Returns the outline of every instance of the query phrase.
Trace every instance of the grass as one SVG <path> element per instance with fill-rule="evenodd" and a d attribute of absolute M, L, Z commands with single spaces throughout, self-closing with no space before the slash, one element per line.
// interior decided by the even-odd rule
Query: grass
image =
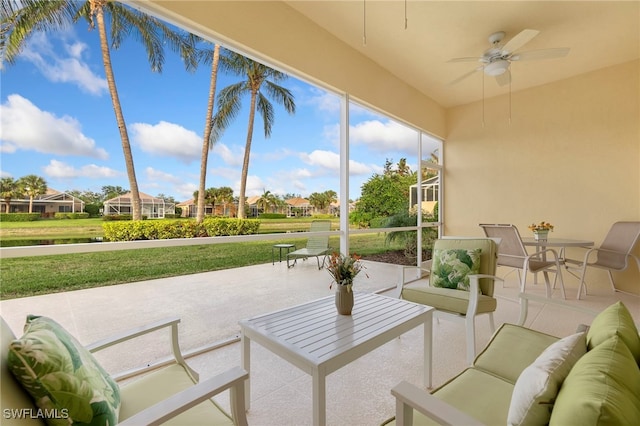
<path fill-rule="evenodd" d="M 250 242 L 131 250 L 3 259 L 0 265 L 0 300 L 110 285 L 240 267 L 271 262 L 271 249 L 273 241 Z M 400 248 L 399 246 L 385 246 L 383 233 L 351 235 L 350 243 L 351 251 L 363 255 L 377 253 Z M 277 242 L 297 244 L 300 248 L 304 240 L 283 238 Z M 330 248 L 337 250 L 339 246 L 339 237 L 330 237 Z M 302 227 L 302 221 L 297 221 L 295 227 Z M 52 229 L 35 227 L 30 229 Z M 53 222 L 73 222 L 69 221 L 52 221 Z M 89 219 L 79 220 L 83 222 Z"/>

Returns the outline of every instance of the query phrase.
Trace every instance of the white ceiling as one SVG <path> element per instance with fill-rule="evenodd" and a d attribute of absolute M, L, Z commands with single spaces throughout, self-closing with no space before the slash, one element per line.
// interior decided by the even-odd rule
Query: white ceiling
<path fill-rule="evenodd" d="M 480 65 L 473 63 L 448 63 L 449 58 L 479 56 L 489 47 L 488 36 L 497 31 L 506 31 L 506 41 L 524 29 L 536 29 L 541 33 L 518 51 L 523 51 L 559 47 L 570 47 L 570 54 L 564 58 L 512 63 L 512 90 L 517 91 L 640 58 L 640 1 L 465 1 L 367 0 L 343 1 L 284 1 L 291 7 L 445 107 L 464 104 L 482 99 L 482 72 L 478 72 L 452 87 L 447 83 Z M 484 90 L 486 98 L 508 92 L 509 86 L 500 87 L 493 78 L 486 77 Z M 366 46 L 363 42 L 366 21 Z M 405 4 L 407 25 L 405 30 Z"/>

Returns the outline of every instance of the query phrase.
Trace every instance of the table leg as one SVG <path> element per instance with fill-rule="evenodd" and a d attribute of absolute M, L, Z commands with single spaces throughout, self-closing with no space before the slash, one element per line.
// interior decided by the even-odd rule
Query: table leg
<path fill-rule="evenodd" d="M 432 351 L 433 343 L 432 345 L 433 333 L 433 316 L 431 311 L 428 316 L 423 325 L 424 329 L 423 349 L 424 353 L 424 385 L 427 389 L 432 387 Z"/>
<path fill-rule="evenodd" d="M 272 245 L 272 265 L 274 265 L 274 248 Z"/>
<path fill-rule="evenodd" d="M 313 409 L 313 426 L 324 426 L 326 423 L 326 379 L 324 371 L 319 371 L 319 369 L 315 369 L 312 375 L 313 387 L 312 391 Z"/>
<path fill-rule="evenodd" d="M 251 340 L 242 332 L 241 339 L 241 362 L 244 369 L 249 375 L 245 383 L 245 404 L 247 412 L 250 408 L 250 401 L 251 403 L 250 394 L 250 346 Z"/>

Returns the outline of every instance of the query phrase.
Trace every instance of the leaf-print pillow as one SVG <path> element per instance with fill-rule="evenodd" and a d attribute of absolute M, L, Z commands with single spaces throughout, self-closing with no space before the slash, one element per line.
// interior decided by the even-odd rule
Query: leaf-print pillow
<path fill-rule="evenodd" d="M 432 267 L 430 277 L 431 286 L 445 288 L 456 289 L 469 291 L 469 274 L 478 274 L 480 266 L 480 262 L 481 248 L 468 250 L 464 249 L 434 249 Z"/>
<path fill-rule="evenodd" d="M 119 387 L 103 368 L 98 364 L 93 355 L 62 327 L 50 318 L 28 315 L 24 335 L 10 344 L 8 358 L 8 365 L 11 372 L 34 399 L 38 407 L 56 415 L 46 419 L 49 425 L 68 425 L 72 423 L 80 425 L 117 425 L 120 403 Z"/>

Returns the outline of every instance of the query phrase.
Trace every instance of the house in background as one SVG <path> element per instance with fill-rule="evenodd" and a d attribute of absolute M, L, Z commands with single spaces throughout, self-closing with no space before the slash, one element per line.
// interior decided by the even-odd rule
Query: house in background
<path fill-rule="evenodd" d="M 288 217 L 303 216 L 310 216 L 314 213 L 315 209 L 309 202 L 307 199 L 299 197 L 294 197 L 286 200 L 285 201 L 287 205 L 287 209 L 286 213 Z"/>
<path fill-rule="evenodd" d="M 140 192 L 141 207 L 142 215 L 148 218 L 163 218 L 168 214 L 175 215 L 175 204 L 167 202 L 164 199 L 151 196 L 147 194 Z M 111 215 L 132 214 L 131 192 L 127 193 L 111 199 L 104 202 L 104 207 L 103 216 Z"/>
<path fill-rule="evenodd" d="M 205 204 L 205 216 L 213 216 L 234 217 L 237 213 L 237 203 L 226 203 L 211 205 L 213 204 Z M 197 202 L 192 198 L 190 199 L 179 203 L 175 206 L 182 209 L 181 213 L 181 217 L 189 217 L 193 218 L 197 217 Z"/>
<path fill-rule="evenodd" d="M 39 213 L 43 217 L 52 217 L 57 213 L 80 213 L 84 211 L 84 201 L 64 192 L 56 191 L 55 189 L 49 188 L 46 193 L 37 196 L 33 200 L 32 213 Z M 12 199 L 10 209 L 11 213 L 29 213 L 29 197 L 26 198 Z"/>
<path fill-rule="evenodd" d="M 422 195 L 422 212 L 430 214 L 434 212 L 434 209 L 438 201 L 439 191 L 439 177 L 436 176 L 431 178 L 423 180 L 421 185 Z M 417 200 L 418 196 L 417 189 L 417 184 L 410 186 L 410 199 L 409 208 L 414 210 L 417 206 Z"/>

